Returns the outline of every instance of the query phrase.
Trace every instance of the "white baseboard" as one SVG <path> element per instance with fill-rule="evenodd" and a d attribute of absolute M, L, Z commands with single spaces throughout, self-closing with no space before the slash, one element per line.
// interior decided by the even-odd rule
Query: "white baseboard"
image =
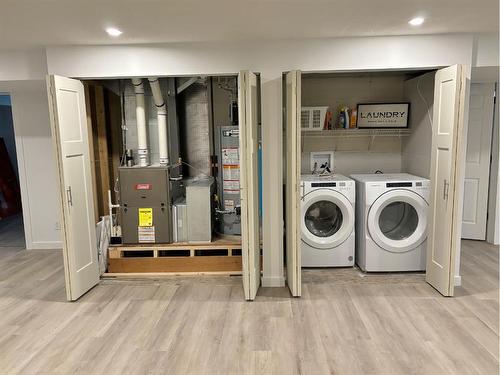
<path fill-rule="evenodd" d="M 30 244 L 26 244 L 26 248 L 29 250 L 40 250 L 57 249 L 61 249 L 62 247 L 62 242 L 60 241 L 35 241 L 37 242 L 33 242 Z"/>
<path fill-rule="evenodd" d="M 284 287 L 285 285 L 285 278 L 283 277 L 278 277 L 262 277 L 261 279 L 261 283 L 263 287 Z"/>
<path fill-rule="evenodd" d="M 461 286 L 462 280 L 461 276 L 460 275 L 456 275 L 455 277 L 454 275 L 454 285 L 458 287 L 459 286 Z"/>

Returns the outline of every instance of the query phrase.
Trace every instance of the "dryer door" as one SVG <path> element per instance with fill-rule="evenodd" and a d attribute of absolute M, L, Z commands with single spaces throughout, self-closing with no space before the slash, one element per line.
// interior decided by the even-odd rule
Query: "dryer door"
<path fill-rule="evenodd" d="M 328 189 L 319 189 L 306 194 L 303 199 L 302 206 L 302 217 L 301 224 L 302 240 L 312 247 L 319 249 L 331 249 L 341 244 L 347 239 L 354 229 L 354 210 L 352 205 L 346 197 L 339 192 Z"/>
<path fill-rule="evenodd" d="M 401 253 L 409 251 L 420 245 L 427 238 L 427 216 L 428 204 L 421 196 L 414 192 L 408 190 L 399 189 L 389 191 L 383 194 L 374 202 L 370 208 L 367 221 L 368 229 L 373 240 L 382 248 L 388 251 Z"/>

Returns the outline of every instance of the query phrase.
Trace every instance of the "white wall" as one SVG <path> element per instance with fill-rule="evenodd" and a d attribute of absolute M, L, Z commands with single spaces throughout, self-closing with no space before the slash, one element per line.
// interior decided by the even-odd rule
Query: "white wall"
<path fill-rule="evenodd" d="M 403 157 L 402 163 L 404 171 L 421 177 L 430 178 L 430 172 L 432 133 L 432 122 L 434 98 L 434 79 L 435 73 L 431 72 L 407 81 L 405 84 L 405 99 L 411 102 L 410 117 L 410 128 L 411 132 L 409 136 L 404 138 L 402 150 Z"/>
<path fill-rule="evenodd" d="M 398 173 L 402 172 L 401 153 L 399 147 L 398 151 L 392 152 L 378 152 L 356 151 L 337 151 L 334 155 L 334 172 L 340 174 L 347 176 L 352 174 L 375 173 L 378 169 L 384 173 Z M 302 157 L 301 174 L 311 174 L 310 163 L 310 152 L 303 152 L 301 156 Z M 331 151 L 322 148 L 324 147 L 316 147 L 313 151 Z"/>
<path fill-rule="evenodd" d="M 473 57 L 472 66 L 476 67 L 491 66 L 499 66 L 499 33 L 489 33 L 487 34 L 479 34 L 475 36 L 474 40 Z"/>
<path fill-rule="evenodd" d="M 44 81 L 0 82 L 0 91 L 11 93 L 14 128 L 18 160 L 26 244 L 27 249 L 38 249 L 57 248 L 61 247 L 59 224 L 59 205 L 55 167 L 48 111 L 47 95 Z"/>
<path fill-rule="evenodd" d="M 45 51 L 44 49 L 36 49 L 34 50 L 6 51 L 0 51 L 0 81 L 34 80 L 38 80 L 43 79 L 47 73 L 47 63 Z"/>
<path fill-rule="evenodd" d="M 145 76 L 150 75 L 169 75 L 222 74 L 235 73 L 242 69 L 246 69 L 273 74 L 273 78 L 285 71 L 296 69 L 304 71 L 322 71 L 368 69 L 393 69 L 444 66 L 458 63 L 471 64 L 473 36 L 469 35 L 426 35 L 418 36 L 319 39 L 225 43 L 197 43 L 142 45 L 86 46 L 50 47 L 46 48 L 48 73 L 80 78 Z"/>
<path fill-rule="evenodd" d="M 49 73 L 72 77 L 88 78 L 162 75 L 233 74 L 244 68 L 261 73 L 262 93 L 262 137 L 264 166 L 263 171 L 263 213 L 264 269 L 263 285 L 278 286 L 284 284 L 283 262 L 282 157 L 282 72 L 296 69 L 307 71 L 329 71 L 373 69 L 412 69 L 445 66 L 456 64 L 470 65 L 472 60 L 473 35 L 438 35 L 292 40 L 227 43 L 201 43 L 146 45 L 80 46 L 47 47 L 47 66 Z"/>

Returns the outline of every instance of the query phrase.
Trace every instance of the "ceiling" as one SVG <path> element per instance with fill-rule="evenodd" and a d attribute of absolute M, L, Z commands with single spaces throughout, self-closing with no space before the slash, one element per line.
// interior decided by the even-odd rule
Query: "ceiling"
<path fill-rule="evenodd" d="M 480 32 L 498 32 L 498 0 L 243 0 L 49 0 L 2 0 L 0 16 L 0 49 L 14 49 L 66 44 L 164 43 L 177 42 L 225 41 L 356 36 Z M 112 38 L 103 31 L 105 27 L 115 26 L 124 32 L 119 38 Z M 408 26 L 408 20 L 417 16 L 425 17 L 426 21 L 421 27 Z"/>

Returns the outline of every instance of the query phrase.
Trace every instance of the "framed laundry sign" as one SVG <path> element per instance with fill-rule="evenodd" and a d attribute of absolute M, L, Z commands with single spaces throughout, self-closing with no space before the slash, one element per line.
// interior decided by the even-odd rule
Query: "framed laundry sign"
<path fill-rule="evenodd" d="M 365 104 L 357 104 L 357 128 L 407 128 L 408 124 L 410 105 L 409 103 L 369 103 Z"/>

